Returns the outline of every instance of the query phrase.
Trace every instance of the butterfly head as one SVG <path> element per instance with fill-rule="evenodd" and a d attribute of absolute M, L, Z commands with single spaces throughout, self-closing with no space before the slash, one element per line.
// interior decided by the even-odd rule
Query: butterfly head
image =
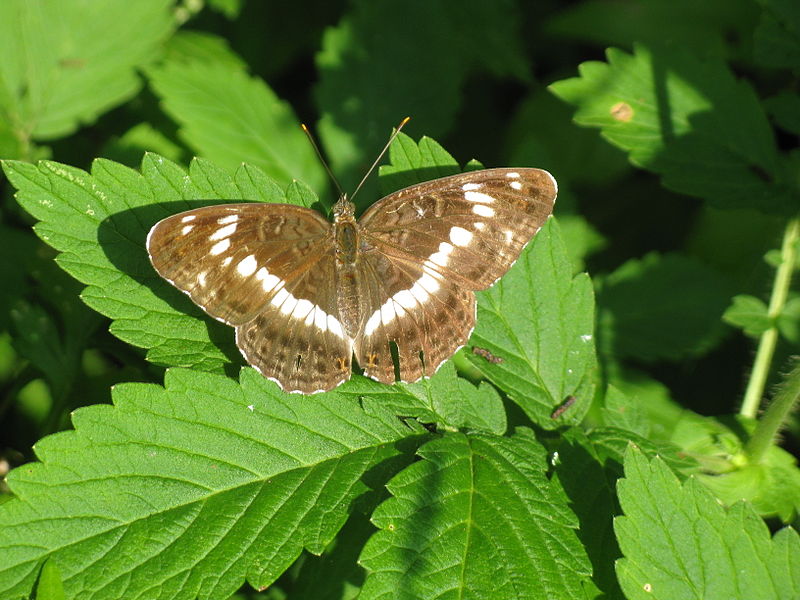
<path fill-rule="evenodd" d="M 333 215 L 336 222 L 349 221 L 354 220 L 355 210 L 355 205 L 348 199 L 347 194 L 342 194 L 333 207 Z"/>

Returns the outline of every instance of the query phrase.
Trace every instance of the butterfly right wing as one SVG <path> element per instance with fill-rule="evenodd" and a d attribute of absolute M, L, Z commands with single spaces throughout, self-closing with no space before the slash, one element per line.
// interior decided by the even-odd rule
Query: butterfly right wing
<path fill-rule="evenodd" d="M 237 344 L 247 361 L 267 377 L 276 380 L 284 390 L 308 393 L 331 389 L 349 377 L 353 342 L 344 332 L 339 319 L 334 273 L 335 261 L 330 223 L 312 210 L 284 204 L 247 203 L 205 207 L 171 216 L 155 225 L 148 236 L 147 246 L 153 266 L 160 275 L 186 294 L 209 315 L 236 328 Z"/>

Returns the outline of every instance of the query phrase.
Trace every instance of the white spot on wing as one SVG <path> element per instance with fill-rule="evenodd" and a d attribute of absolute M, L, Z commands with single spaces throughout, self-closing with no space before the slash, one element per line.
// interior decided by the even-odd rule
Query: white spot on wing
<path fill-rule="evenodd" d="M 218 255 L 226 251 L 231 245 L 230 240 L 226 238 L 218 242 L 210 249 L 209 253 L 212 255 Z"/>
<path fill-rule="evenodd" d="M 464 191 L 470 191 L 480 189 L 483 185 L 479 183 L 465 183 L 462 187 L 463 192 Z"/>
<path fill-rule="evenodd" d="M 228 237 L 236 231 L 237 227 L 237 223 L 233 223 L 222 227 L 216 231 L 209 237 L 209 241 L 215 241 L 223 239 Z"/>
<path fill-rule="evenodd" d="M 232 256 L 228 256 L 223 259 L 222 263 L 223 267 L 227 267 L 231 262 L 232 260 Z M 230 244 L 229 240 L 225 240 L 223 241 L 228 242 L 228 246 Z"/>
<path fill-rule="evenodd" d="M 287 296 L 283 303 L 281 304 L 280 308 L 280 312 L 285 315 L 289 315 L 293 312 L 299 301 L 294 296 L 287 292 Z"/>
<path fill-rule="evenodd" d="M 493 217 L 495 214 L 495 210 L 489 206 L 482 204 L 477 204 L 473 206 L 473 212 L 478 215 L 484 217 Z"/>
<path fill-rule="evenodd" d="M 329 330 L 340 338 L 344 339 L 345 335 L 340 323 L 336 318 L 331 315 L 327 315 L 327 325 Z"/>
<path fill-rule="evenodd" d="M 181 235 L 186 235 L 191 232 L 194 227 L 193 225 L 187 225 L 183 227 L 181 233 L 183 234 Z"/>
<path fill-rule="evenodd" d="M 374 312 L 367 321 L 365 325 L 364 331 L 364 335 L 368 336 L 372 334 L 378 326 L 381 321 L 381 310 L 379 309 Z"/>
<path fill-rule="evenodd" d="M 278 277 L 268 272 L 267 268 L 261 267 L 256 274 L 256 278 L 262 282 L 262 287 L 265 292 L 269 292 L 273 290 L 281 281 Z"/>
<path fill-rule="evenodd" d="M 519 173 L 517 172 L 508 172 L 507 174 L 506 172 L 506 177 L 515 179 L 520 177 Z"/>
<path fill-rule="evenodd" d="M 192 214 L 191 215 L 187 215 L 181 218 L 181 223 L 187 223 L 192 221 L 196 219 L 196 215 Z"/>
<path fill-rule="evenodd" d="M 296 319 L 305 319 L 309 314 L 313 312 L 315 305 L 308 300 L 304 299 L 299 299 L 294 310 L 292 313 L 292 317 Z"/>
<path fill-rule="evenodd" d="M 232 214 L 221 218 L 217 220 L 217 224 L 224 225 L 235 223 L 238 221 L 239 217 L 237 214 Z"/>
<path fill-rule="evenodd" d="M 477 222 L 473 223 L 473 225 L 478 231 L 483 230 L 485 227 L 485 223 L 481 222 Z"/>
<path fill-rule="evenodd" d="M 314 319 L 314 323 L 317 328 L 323 332 L 328 331 L 328 316 L 321 308 L 317 306 L 313 311 Z"/>
<path fill-rule="evenodd" d="M 471 242 L 473 235 L 471 232 L 461 227 L 456 226 L 451 228 L 449 235 L 450 240 L 454 245 L 459 246 L 466 246 Z"/>
<path fill-rule="evenodd" d="M 513 181 L 509 184 L 513 189 L 517 190 L 521 190 L 523 187 L 522 183 L 518 181 Z"/>
<path fill-rule="evenodd" d="M 238 263 L 237 268 L 238 273 L 242 276 L 245 277 L 249 276 L 256 272 L 258 265 L 254 255 L 250 254 Z"/>
<path fill-rule="evenodd" d="M 474 202 L 489 204 L 495 202 L 495 198 L 487 194 L 480 192 L 472 191 L 468 191 L 463 195 L 467 201 Z"/>
<path fill-rule="evenodd" d="M 203 271 L 197 274 L 197 282 L 201 287 L 205 287 L 206 285 L 206 280 L 207 272 Z"/>
<path fill-rule="evenodd" d="M 416 306 L 417 302 L 413 295 L 408 289 L 402 290 L 396 293 L 393 297 L 397 302 L 400 306 L 406 309 L 411 309 Z"/>

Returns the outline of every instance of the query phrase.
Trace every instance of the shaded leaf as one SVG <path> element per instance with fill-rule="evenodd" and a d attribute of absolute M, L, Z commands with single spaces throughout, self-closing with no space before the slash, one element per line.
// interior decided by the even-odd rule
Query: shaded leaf
<path fill-rule="evenodd" d="M 553 487 L 545 476 L 544 450 L 528 430 L 520 430 L 510 438 L 476 435 L 451 434 L 426 444 L 417 451 L 422 460 L 410 466 L 390 481 L 388 487 L 393 496 L 377 509 L 372 520 L 381 530 L 372 537 L 363 550 L 360 562 L 369 572 L 360 598 L 435 598 L 444 597 L 517 598 L 529 600 L 541 598 L 584 598 L 581 585 L 590 573 L 587 559 L 573 531 L 577 524 L 558 489 Z"/>
<path fill-rule="evenodd" d="M 720 319 L 730 297 L 728 282 L 714 270 L 694 259 L 675 254 L 661 255 L 652 252 L 640 260 L 630 260 L 620 267 L 605 280 L 598 299 L 602 332 L 617 357 L 630 357 L 646 361 L 662 359 L 677 359 L 683 356 L 701 354 L 717 343 L 723 331 Z"/>
<path fill-rule="evenodd" d="M 608 63 L 586 62 L 579 67 L 580 77 L 556 82 L 549 87 L 557 96 L 578 107 L 574 120 L 579 124 L 601 128 L 603 136 L 613 144 L 627 151 L 632 163 L 660 174 L 666 187 L 684 193 L 705 198 L 717 206 L 726 208 L 749 207 L 768 212 L 792 213 L 797 210 L 798 198 L 791 186 L 791 177 L 780 162 L 772 131 L 756 95 L 748 83 L 736 80 L 726 65 L 717 59 L 701 60 L 683 50 L 636 46 L 633 56 L 612 48 L 607 51 Z"/>

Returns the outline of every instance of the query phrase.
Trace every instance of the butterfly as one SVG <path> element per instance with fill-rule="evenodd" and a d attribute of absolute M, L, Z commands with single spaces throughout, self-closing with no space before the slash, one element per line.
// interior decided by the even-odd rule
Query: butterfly
<path fill-rule="evenodd" d="M 353 355 L 366 376 L 385 383 L 412 382 L 433 374 L 442 363 L 467 342 L 476 322 L 476 291 L 488 288 L 508 270 L 551 214 L 557 191 L 556 180 L 546 171 L 534 168 L 493 168 L 449 176 L 407 187 L 378 200 L 356 220 L 354 204 L 343 194 L 332 208 L 333 222 L 311 209 L 287 204 L 245 203 L 209 206 L 170 216 L 153 226 L 147 238 L 147 250 L 154 269 L 212 317 L 235 328 L 237 345 L 247 362 L 286 391 L 308 394 L 332 389 L 351 377 Z"/>

